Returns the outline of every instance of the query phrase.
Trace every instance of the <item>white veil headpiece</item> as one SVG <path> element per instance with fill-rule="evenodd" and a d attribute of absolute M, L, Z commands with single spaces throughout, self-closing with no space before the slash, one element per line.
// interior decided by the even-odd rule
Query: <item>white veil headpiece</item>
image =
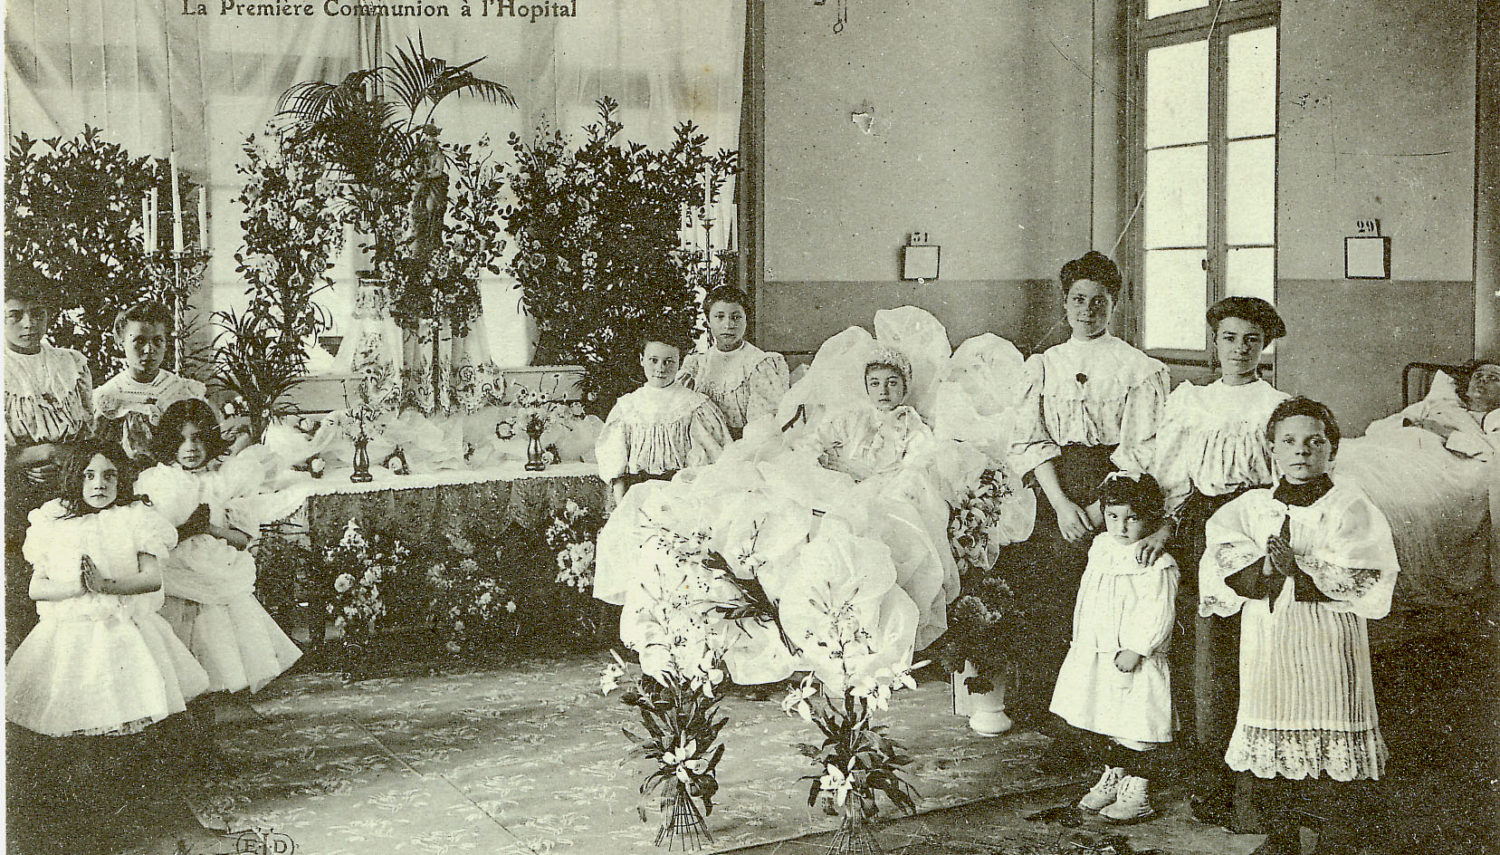
<path fill-rule="evenodd" d="M 797 416 L 800 407 L 810 420 L 827 411 L 869 405 L 864 388 L 865 368 L 872 364 L 893 364 L 907 380 L 907 395 L 904 402 L 928 417 L 934 389 L 952 351 L 945 328 L 934 316 L 919 308 L 907 306 L 876 312 L 874 319 L 875 336 L 860 326 L 852 326 L 826 340 L 820 348 L 807 372 L 783 398 L 778 411 L 778 419 L 783 425 Z"/>

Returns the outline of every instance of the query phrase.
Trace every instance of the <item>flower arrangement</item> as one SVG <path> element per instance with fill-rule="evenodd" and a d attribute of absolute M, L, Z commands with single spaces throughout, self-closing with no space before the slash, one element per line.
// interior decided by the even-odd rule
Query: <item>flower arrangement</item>
<path fill-rule="evenodd" d="M 596 541 L 602 522 L 594 511 L 570 499 L 552 512 L 545 534 L 547 546 L 555 552 L 558 571 L 555 581 L 587 594 L 593 587 Z"/>
<path fill-rule="evenodd" d="M 531 437 L 541 437 L 550 425 L 583 416 L 581 409 L 569 404 L 559 393 L 562 381 L 561 375 L 553 373 L 550 378 L 550 386 L 546 389 L 534 389 L 517 384 L 507 394 L 507 403 L 514 413 L 497 425 L 497 437 L 503 433 L 512 436 L 519 430 Z"/>
<path fill-rule="evenodd" d="M 663 822 L 656 839 L 657 845 L 696 844 L 713 840 L 706 823 L 717 788 L 715 771 L 724 747 L 713 745 L 727 719 L 720 714 L 715 689 L 726 678 L 723 661 L 732 637 L 733 624 L 720 616 L 713 606 L 733 593 L 711 561 L 708 532 L 698 531 L 683 535 L 663 529 L 647 543 L 656 556 L 656 574 L 642 582 L 644 596 L 632 606 L 639 635 L 636 642 L 643 674 L 636 691 L 627 693 L 624 700 L 639 711 L 647 735 L 626 734 L 638 744 L 633 754 L 646 756 L 658 764 L 642 785 L 643 796 L 659 791 Z M 601 686 L 607 687 L 610 677 L 620 675 L 623 665 L 616 656 L 616 664 L 607 670 Z M 700 811 L 695 800 L 704 803 Z"/>
<path fill-rule="evenodd" d="M 446 537 L 447 552 L 429 566 L 426 577 L 431 595 L 429 606 L 431 619 L 444 637 L 444 649 L 455 654 L 494 644 L 517 631 L 513 619 L 519 608 L 514 597 L 499 572 L 502 555 L 496 550 L 483 548 L 459 532 L 449 532 Z M 492 554 L 497 561 L 489 566 L 481 560 Z"/>
<path fill-rule="evenodd" d="M 720 709 L 721 699 L 712 693 L 723 672 L 711 665 L 706 672 L 700 667 L 704 660 L 697 660 L 687 675 L 668 671 L 639 675 L 622 695 L 622 702 L 638 711 L 645 733 L 638 733 L 627 727 L 622 732 L 635 744 L 628 756 L 647 758 L 656 764 L 639 788 L 643 797 L 657 795 L 663 820 L 655 839 L 656 846 L 698 848 L 714 840 L 705 820 L 713 811 L 713 800 L 718 790 L 716 770 L 726 747 L 717 741 L 728 719 Z M 615 661 L 606 667 L 600 678 L 601 691 L 608 695 L 624 681 L 629 669 L 617 653 L 610 651 Z M 644 804 L 637 806 L 642 822 L 650 821 Z"/>
<path fill-rule="evenodd" d="M 965 662 L 972 662 L 977 674 L 968 678 L 967 690 L 978 693 L 988 692 L 1011 664 L 1026 633 L 1023 600 L 1016 596 L 1006 572 L 996 566 L 1001 548 L 1011 542 L 1015 533 L 1002 532 L 1005 504 L 1015 497 L 1015 489 L 1004 471 L 989 468 L 950 515 L 949 542 L 960 571 L 962 596 L 949 606 L 949 626 L 939 649 L 939 660 L 946 669 L 955 672 L 963 671 Z"/>
<path fill-rule="evenodd" d="M 844 551 L 815 539 L 802 554 L 803 563 L 823 565 L 826 581 L 810 590 L 804 601 L 783 603 L 780 614 L 786 633 L 797 641 L 803 661 L 812 668 L 812 674 L 784 700 L 782 708 L 816 724 L 824 738 L 820 746 L 800 745 L 799 750 L 816 764 L 816 773 L 810 776 L 809 805 L 822 798 L 843 816 L 830 853 L 879 851 L 866 822 L 878 813 L 877 795 L 882 794 L 897 809 L 913 812 L 917 793 L 900 768 L 911 761 L 899 744 L 887 737 L 884 727 L 873 723 L 872 713 L 887 709 L 891 697 L 900 689 L 916 686 L 910 672 L 927 663 L 911 664 L 911 650 L 892 649 L 881 637 L 883 592 L 893 583 L 894 567 L 868 567 L 859 553 Z"/>
<path fill-rule="evenodd" d="M 878 814 L 877 795 L 882 794 L 896 808 L 911 814 L 915 811 L 917 791 L 901 769 L 912 761 L 900 744 L 886 736 L 886 726 L 872 724 L 872 712 L 886 710 L 894 692 L 916 686 L 910 671 L 926 663 L 920 663 L 910 668 L 895 670 L 887 668 L 853 679 L 834 698 L 828 695 L 828 686 L 811 673 L 782 702 L 782 710 L 817 725 L 824 738 L 820 745 L 800 744 L 797 749 L 820 770 L 801 779 L 809 782 L 808 806 L 823 801 L 841 814 L 843 820 L 830 845 L 829 853 L 878 851 L 866 823 Z"/>
<path fill-rule="evenodd" d="M 293 412 L 286 398 L 306 374 L 309 343 L 332 322 L 316 299 L 333 284 L 328 272 L 343 240 L 342 228 L 330 204 L 336 189 L 311 151 L 270 128 L 263 135 L 248 138 L 242 147 L 244 158 L 235 168 L 246 180 L 235 200 L 242 210 L 243 245 L 235 252 L 236 271 L 245 279 L 248 301 L 243 309 L 216 312 L 211 316 L 218 331 L 214 341 L 213 384 L 244 399 L 258 437 L 271 420 Z"/>
<path fill-rule="evenodd" d="M 396 577 L 408 562 L 411 551 L 400 541 L 376 535 L 367 536 L 361 529 L 357 520 L 350 519 L 339 542 L 323 551 L 323 563 L 331 594 L 325 608 L 337 628 L 343 630 L 346 639 L 358 643 L 373 634 L 383 619 L 391 612 L 389 595 L 382 591 L 382 586 L 400 586 Z"/>

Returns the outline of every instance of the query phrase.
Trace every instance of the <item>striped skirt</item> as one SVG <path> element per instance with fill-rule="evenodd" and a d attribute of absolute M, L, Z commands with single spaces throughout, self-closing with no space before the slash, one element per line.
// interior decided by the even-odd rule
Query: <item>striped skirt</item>
<path fill-rule="evenodd" d="M 1288 587 L 1270 612 L 1265 599 L 1247 602 L 1243 608 L 1240 650 L 1240 697 L 1235 727 L 1224 760 L 1235 771 L 1248 771 L 1261 778 L 1311 779 L 1324 775 L 1337 781 L 1380 779 L 1388 753 L 1380 732 L 1373 688 L 1366 620 L 1353 614 L 1331 611 L 1321 604 L 1292 601 Z"/>

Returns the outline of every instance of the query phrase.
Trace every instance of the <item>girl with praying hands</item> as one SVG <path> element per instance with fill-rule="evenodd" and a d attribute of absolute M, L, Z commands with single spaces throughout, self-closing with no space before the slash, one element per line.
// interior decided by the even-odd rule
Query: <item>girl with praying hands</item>
<path fill-rule="evenodd" d="M 685 387 L 704 394 L 718 407 L 733 438 L 739 439 L 748 421 L 775 416 L 779 402 L 789 387 L 789 374 L 785 358 L 780 354 L 763 351 L 745 339 L 748 313 L 746 296 L 734 286 L 724 285 L 715 288 L 706 295 L 703 306 L 710 338 L 708 349 L 689 354 L 684 360 L 678 380 Z"/>
<path fill-rule="evenodd" d="M 1090 537 L 1100 524 L 1093 491 L 1111 471 L 1147 472 L 1154 461 L 1154 440 L 1170 382 L 1166 366 L 1109 333 L 1108 328 L 1122 286 L 1119 270 L 1109 258 L 1096 251 L 1065 264 L 1060 273 L 1064 314 L 1072 333 L 1069 340 L 1027 360 L 1024 391 L 1011 452 L 1017 471 L 1031 475 L 1046 501 L 1039 502 L 1035 535 L 1013 560 L 1021 589 L 1017 593 L 1031 602 L 1037 625 L 1034 654 L 1028 661 L 1019 699 L 1023 708 L 1035 710 L 1051 696 L 1054 680 L 1063 659 L 1074 597 L 1087 561 Z M 1160 555 L 1161 547 L 1143 539 L 1138 557 L 1148 564 Z M 1043 766 L 1062 768 L 1083 758 L 1048 757 Z"/>

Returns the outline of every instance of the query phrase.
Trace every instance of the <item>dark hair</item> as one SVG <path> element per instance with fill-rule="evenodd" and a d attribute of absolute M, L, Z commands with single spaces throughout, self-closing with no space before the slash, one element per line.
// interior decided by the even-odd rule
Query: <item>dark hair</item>
<path fill-rule="evenodd" d="M 70 518 L 95 513 L 102 509 L 92 507 L 83 498 L 84 473 L 95 456 L 103 456 L 110 460 L 117 468 L 119 475 L 115 505 L 127 504 L 135 500 L 134 487 L 136 468 L 119 443 L 96 437 L 88 437 L 74 445 L 63 459 L 56 482 L 59 500 Z"/>
<path fill-rule="evenodd" d="M 750 306 L 747 294 L 734 285 L 725 284 L 714 287 L 706 294 L 703 301 L 703 310 L 706 315 L 715 303 L 723 302 L 738 305 L 748 313 Z"/>
<path fill-rule="evenodd" d="M 1461 378 L 1454 378 L 1458 383 L 1458 395 L 1465 405 L 1470 404 L 1468 390 L 1472 381 L 1473 374 L 1482 366 L 1493 366 L 1500 367 L 1500 357 L 1478 357 L 1465 365 Z"/>
<path fill-rule="evenodd" d="M 1065 297 L 1073 284 L 1079 281 L 1087 280 L 1096 282 L 1106 289 L 1112 300 L 1118 302 L 1122 283 L 1121 275 L 1116 264 L 1101 252 L 1090 251 L 1082 257 L 1068 262 L 1061 269 L 1059 277 Z"/>
<path fill-rule="evenodd" d="M 1287 419 L 1303 416 L 1315 419 L 1321 423 L 1334 452 L 1337 452 L 1341 437 L 1340 428 L 1330 408 L 1319 402 L 1303 396 L 1297 396 L 1281 402 L 1273 411 L 1268 421 L 1266 431 L 1267 440 L 1273 443 L 1277 426 Z"/>
<path fill-rule="evenodd" d="M 638 355 L 643 355 L 645 347 L 652 342 L 660 343 L 677 349 L 680 356 L 687 353 L 692 349 L 691 338 L 686 330 L 676 325 L 657 322 L 658 323 L 645 323 L 641 325 L 636 335 L 635 350 Z"/>
<path fill-rule="evenodd" d="M 44 306 L 55 311 L 59 306 L 59 300 L 57 296 L 57 286 L 32 265 L 18 261 L 7 261 L 5 264 L 4 299 L 8 301 L 19 301 Z"/>
<path fill-rule="evenodd" d="M 1285 336 L 1287 332 L 1283 319 L 1271 304 L 1260 298 L 1237 296 L 1231 296 L 1218 301 L 1207 310 L 1206 319 L 1210 329 L 1217 333 L 1218 326 L 1225 318 L 1237 318 L 1256 325 L 1263 333 L 1267 343 Z"/>
<path fill-rule="evenodd" d="M 163 304 L 153 301 L 142 301 L 120 311 L 115 318 L 113 329 L 117 336 L 123 336 L 127 323 L 160 324 L 167 334 L 171 334 L 175 326 L 175 320 L 171 311 Z"/>
<path fill-rule="evenodd" d="M 1099 501 L 1101 510 L 1111 506 L 1124 505 L 1152 521 L 1160 520 L 1165 514 L 1163 491 L 1156 480 L 1148 474 L 1141 474 L 1137 479 L 1117 473 L 1105 478 L 1099 488 Z"/>
<path fill-rule="evenodd" d="M 202 399 L 190 398 L 177 401 L 170 405 L 163 414 L 159 424 L 153 429 L 151 450 L 157 460 L 163 463 L 173 463 L 182 442 L 182 427 L 188 423 L 199 427 L 199 435 L 205 446 L 206 459 L 211 460 L 221 454 L 228 446 L 222 436 L 217 416 L 212 406 Z"/>

